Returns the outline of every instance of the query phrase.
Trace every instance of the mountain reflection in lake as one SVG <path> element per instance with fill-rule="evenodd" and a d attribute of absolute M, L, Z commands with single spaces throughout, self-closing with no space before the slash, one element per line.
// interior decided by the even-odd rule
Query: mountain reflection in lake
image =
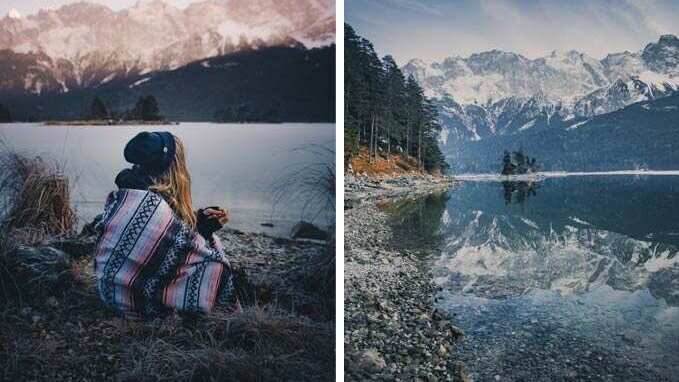
<path fill-rule="evenodd" d="M 617 177 L 571 177 L 546 180 L 539 185 L 513 182 L 468 182 L 451 192 L 444 208 L 439 208 L 440 255 L 431 260 L 436 280 L 443 287 L 438 307 L 453 314 L 468 336 L 458 350 L 474 380 L 544 381 L 565 380 L 597 380 L 634 381 L 677 380 L 679 368 L 679 185 L 679 177 Z"/>

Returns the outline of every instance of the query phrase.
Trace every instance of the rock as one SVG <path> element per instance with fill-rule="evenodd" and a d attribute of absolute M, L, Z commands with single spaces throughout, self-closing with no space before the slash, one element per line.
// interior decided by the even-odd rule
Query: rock
<path fill-rule="evenodd" d="M 49 279 L 54 279 L 59 278 L 62 273 L 70 268 L 69 256 L 64 252 L 56 248 L 50 246 L 30 247 L 21 245 L 14 251 L 14 255 L 24 267 L 28 268 L 33 273 Z"/>
<path fill-rule="evenodd" d="M 465 335 L 464 331 L 460 328 L 454 325 L 450 324 L 448 328 L 450 332 L 454 339 L 459 340 L 465 336 Z"/>
<path fill-rule="evenodd" d="M 442 344 L 440 344 L 439 347 L 438 352 L 437 352 L 439 356 L 444 357 L 448 354 L 448 349 Z"/>
<path fill-rule="evenodd" d="M 375 369 L 380 370 L 386 368 L 386 362 L 381 354 L 375 349 L 370 349 L 363 352 L 360 361 L 361 366 L 368 369 Z"/>
<path fill-rule="evenodd" d="M 304 239 L 321 240 L 326 241 L 330 237 L 328 232 L 317 227 L 311 223 L 305 221 L 301 221 L 292 228 L 291 234 L 292 239 Z"/>

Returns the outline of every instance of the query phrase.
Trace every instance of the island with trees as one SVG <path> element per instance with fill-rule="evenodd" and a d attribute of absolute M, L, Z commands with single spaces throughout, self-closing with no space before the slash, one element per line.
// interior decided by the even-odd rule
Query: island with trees
<path fill-rule="evenodd" d="M 76 125 L 80 126 L 89 125 L 145 125 L 174 124 L 166 119 L 160 112 L 159 104 L 153 95 L 148 95 L 139 97 L 134 107 L 123 111 L 110 110 L 99 96 L 94 97 L 88 111 L 84 112 L 81 119 L 70 121 L 49 121 L 45 123 L 48 125 Z"/>
<path fill-rule="evenodd" d="M 511 152 L 507 151 L 504 152 L 502 163 L 502 175 L 519 175 L 535 173 L 537 172 L 539 168 L 536 162 L 536 158 L 532 158 L 525 154 L 521 148 L 520 150 Z"/>

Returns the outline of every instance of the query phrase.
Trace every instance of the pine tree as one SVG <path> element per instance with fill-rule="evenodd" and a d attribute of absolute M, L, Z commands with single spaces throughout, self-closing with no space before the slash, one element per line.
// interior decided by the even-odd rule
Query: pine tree
<path fill-rule="evenodd" d="M 141 116 L 144 121 L 156 121 L 161 119 L 158 103 L 155 97 L 150 95 L 143 99 Z"/>
<path fill-rule="evenodd" d="M 502 174 L 505 175 L 509 175 L 513 173 L 514 171 L 512 161 L 512 157 L 510 153 L 506 150 L 505 150 L 503 158 L 503 163 Z"/>
<path fill-rule="evenodd" d="M 127 112 L 126 119 L 131 120 L 157 121 L 163 119 L 162 115 L 160 115 L 159 107 L 157 101 L 155 97 L 151 95 L 144 97 L 145 96 L 140 96 L 134 108 Z"/>
<path fill-rule="evenodd" d="M 91 105 L 90 112 L 90 117 L 95 120 L 108 119 L 109 113 L 103 101 L 96 95 Z"/>
<path fill-rule="evenodd" d="M 380 60 L 375 52 L 373 45 L 367 40 L 358 36 L 352 27 L 345 23 L 345 157 L 348 162 L 361 146 L 367 148 L 371 160 L 379 154 L 390 158 L 394 151 L 417 158 L 418 169 L 433 172 L 447 169 L 447 165 L 438 145 L 437 139 L 441 129 L 436 108 L 425 96 L 422 89 L 413 77 L 406 79 L 394 59 L 388 55 Z"/>
<path fill-rule="evenodd" d="M 399 137 L 404 129 L 403 123 L 404 121 L 405 87 L 405 79 L 402 72 L 396 63 L 392 56 L 388 55 L 383 58 L 383 62 L 385 83 L 385 106 L 386 106 L 384 119 L 385 123 L 386 144 L 387 158 L 391 157 L 392 139 L 398 145 Z"/>
<path fill-rule="evenodd" d="M 12 122 L 12 120 L 10 112 L 8 108 L 1 104 L 0 105 L 0 123 L 7 123 Z"/>

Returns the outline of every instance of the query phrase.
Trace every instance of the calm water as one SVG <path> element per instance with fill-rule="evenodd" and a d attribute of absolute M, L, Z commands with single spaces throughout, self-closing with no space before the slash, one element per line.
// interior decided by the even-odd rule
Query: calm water
<path fill-rule="evenodd" d="M 456 350 L 475 380 L 532 381 L 589 380 L 632 381 L 679 380 L 679 180 L 677 176 L 650 177 L 604 176 L 549 179 L 539 183 L 468 182 L 447 194 L 433 195 L 400 208 L 391 218 L 398 235 L 394 245 L 429 249 L 436 282 L 443 288 L 438 298 L 438 308 L 456 315 L 456 321 L 466 332 L 466 342 Z"/>
<path fill-rule="evenodd" d="M 274 190 L 280 190 L 281 182 L 307 165 L 313 166 L 323 162 L 334 162 L 334 154 L 326 151 L 322 147 L 335 148 L 335 124 L 260 124 L 232 125 L 201 123 L 183 123 L 177 126 L 153 126 L 73 127 L 45 126 L 37 124 L 18 124 L 0 125 L 0 139 L 13 149 L 29 155 L 40 155 L 65 167 L 74 184 L 73 198 L 83 222 L 101 212 L 107 194 L 116 187 L 113 182 L 118 171 L 129 166 L 123 159 L 123 149 L 128 140 L 141 131 L 167 130 L 180 137 L 187 147 L 188 161 L 193 183 L 194 207 L 217 205 L 230 209 L 232 216 L 229 226 L 249 231 L 263 231 L 281 235 L 287 235 L 291 227 L 303 217 L 322 225 L 326 225 L 326 217 L 334 220 L 334 216 L 316 215 L 314 206 L 305 207 L 303 200 L 294 200 L 302 191 L 293 186 L 287 194 L 293 197 L 274 204 Z M 274 222 L 274 228 L 263 227 L 261 223 Z"/>

